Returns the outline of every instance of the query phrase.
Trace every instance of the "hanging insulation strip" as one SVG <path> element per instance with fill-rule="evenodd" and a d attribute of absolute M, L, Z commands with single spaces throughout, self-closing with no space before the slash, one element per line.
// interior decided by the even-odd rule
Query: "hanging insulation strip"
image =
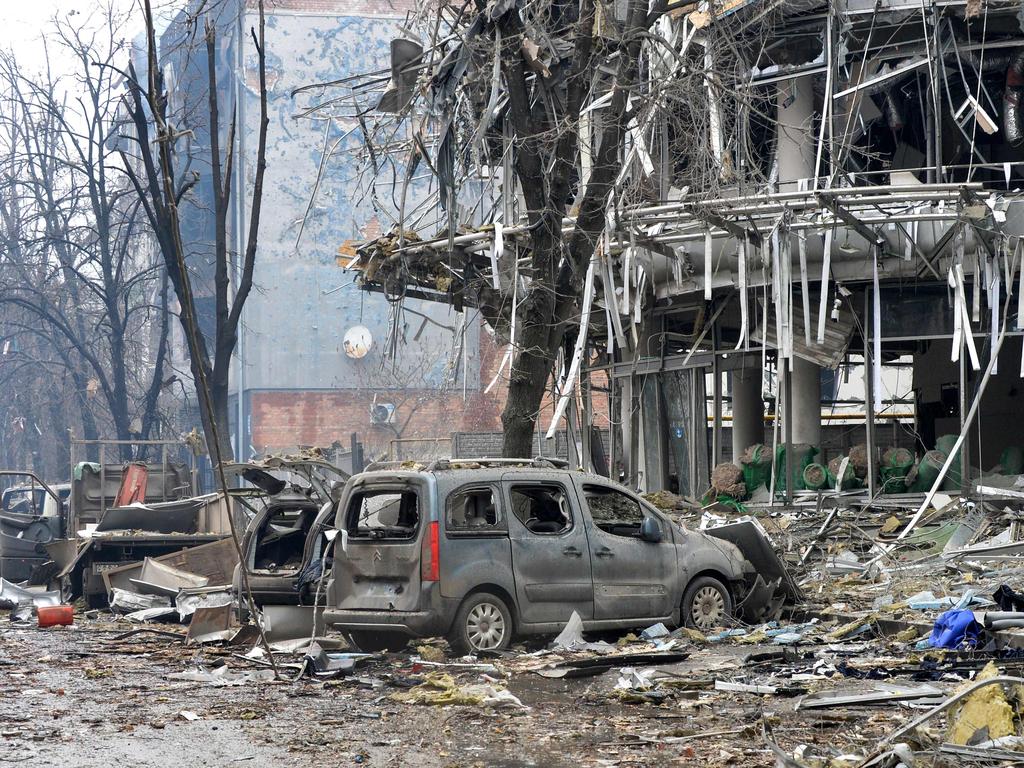
<path fill-rule="evenodd" d="M 594 275 L 598 259 L 596 253 L 590 260 L 584 283 L 583 298 L 579 328 L 571 362 L 568 370 L 558 387 L 559 397 L 552 420 L 546 434 L 547 439 L 552 438 L 563 415 L 575 386 L 586 344 L 594 292 Z"/>

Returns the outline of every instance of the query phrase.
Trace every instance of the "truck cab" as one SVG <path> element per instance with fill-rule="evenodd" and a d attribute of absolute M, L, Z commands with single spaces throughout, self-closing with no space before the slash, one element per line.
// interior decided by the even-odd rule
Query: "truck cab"
<path fill-rule="evenodd" d="M 12 582 L 32 581 L 41 582 L 41 567 L 49 558 L 45 548 L 47 544 L 63 536 L 67 518 L 67 504 L 70 493 L 70 484 L 48 485 L 32 473 L 13 471 L 0 473 L 9 477 L 26 477 L 31 481 L 6 488 L 0 495 L 0 576 Z"/>

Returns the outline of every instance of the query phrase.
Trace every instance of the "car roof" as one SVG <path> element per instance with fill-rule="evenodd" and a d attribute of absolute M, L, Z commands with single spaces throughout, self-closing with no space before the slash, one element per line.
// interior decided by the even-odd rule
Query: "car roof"
<path fill-rule="evenodd" d="M 543 464 L 537 461 L 501 460 L 487 460 L 453 459 L 442 462 L 421 463 L 417 462 L 397 462 L 377 463 L 355 477 L 361 482 L 394 479 L 406 480 L 411 478 L 432 475 L 459 483 L 470 482 L 474 480 L 489 481 L 506 478 L 511 475 L 531 480 L 554 480 L 569 477 L 579 478 L 585 482 L 616 484 L 606 477 L 569 468 Z"/>

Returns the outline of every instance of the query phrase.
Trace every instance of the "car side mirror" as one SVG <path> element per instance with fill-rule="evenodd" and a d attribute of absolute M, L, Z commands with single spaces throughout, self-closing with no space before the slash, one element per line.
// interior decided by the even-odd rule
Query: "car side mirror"
<path fill-rule="evenodd" d="M 645 517 L 642 522 L 640 529 L 640 538 L 645 541 L 653 543 L 659 543 L 662 539 L 662 530 L 658 521 L 652 517 Z"/>

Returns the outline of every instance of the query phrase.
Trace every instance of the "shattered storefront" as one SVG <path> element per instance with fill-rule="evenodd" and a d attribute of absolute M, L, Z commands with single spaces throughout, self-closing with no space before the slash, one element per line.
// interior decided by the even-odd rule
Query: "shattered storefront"
<path fill-rule="evenodd" d="M 663 205 L 625 207 L 620 213 L 619 258 L 609 260 L 596 301 L 608 319 L 591 325 L 590 336 L 608 351 L 613 397 L 621 398 L 623 470 L 633 484 L 697 494 L 706 489 L 707 467 L 731 458 L 737 465 L 752 446 L 768 444 L 776 457 L 792 456 L 780 478 L 782 487 L 821 489 L 802 478 L 808 447 L 819 451 L 814 463 L 829 463 L 823 444 L 822 409 L 836 411 L 837 398 L 822 397 L 823 372 L 855 369 L 863 380 L 859 418 L 867 465 L 875 468 L 899 449 L 929 463 L 899 487 L 872 471 L 862 475 L 870 494 L 930 489 L 917 481 L 948 462 L 944 487 L 969 488 L 979 469 L 1018 473 L 1019 436 L 1013 427 L 1020 368 L 1021 201 L 1018 194 L 1024 137 L 1018 104 L 1024 69 L 1017 4 L 957 5 L 929 10 L 903 3 L 818 8 L 784 3 L 782 20 L 765 38 L 757 61 L 730 92 L 709 87 L 708 123 L 718 196 L 693 194 L 674 177 Z M 710 19 L 695 12 L 675 31 L 712 37 L 714 25 L 744 26 L 727 13 Z M 686 373 L 708 372 L 708 440 L 704 440 L 705 398 L 679 382 Z M 884 374 L 894 364 L 909 367 L 913 379 L 906 391 L 893 391 Z M 907 410 L 900 435 L 879 434 L 886 412 Z M 704 60 L 718 73 L 720 51 L 708 44 Z M 746 21 L 754 39 L 764 33 Z M 857 421 L 845 413 L 848 433 Z M 690 455 L 676 455 L 681 441 Z M 746 3 L 735 15 L 753 12 Z"/>
<path fill-rule="evenodd" d="M 564 219 L 562 255 L 547 268 L 574 272 L 580 288 L 555 362 L 550 402 L 538 421 L 549 437 L 565 424 L 573 463 L 622 478 L 631 486 L 705 499 L 713 467 L 732 460 L 731 474 L 767 464 L 761 500 L 792 499 L 795 491 L 862 487 L 869 494 L 967 488 L 983 469 L 1019 473 L 1019 440 L 1013 427 L 1020 363 L 1021 196 L 1024 120 L 1018 101 L 1024 86 L 1024 35 L 1018 3 L 742 3 L 673 3 L 653 21 L 638 55 L 640 77 L 629 85 L 616 172 L 596 216 L 588 204 L 616 97 L 627 78 L 595 72 L 578 114 L 565 116 L 578 135 Z M 531 294 L 539 280 L 536 230 L 543 224 L 523 183 L 521 125 L 497 84 L 511 76 L 480 39 L 487 20 L 465 28 L 453 25 L 461 43 L 437 42 L 444 59 L 426 68 L 427 45 L 392 61 L 391 91 L 404 84 L 401 98 L 375 108 L 403 119 L 419 109 L 415 84 L 431 97 L 429 114 L 441 117 L 435 168 L 439 185 L 417 210 L 440 212 L 440 235 L 423 236 L 424 213 L 409 216 L 391 235 L 363 245 L 352 262 L 366 287 L 399 297 L 426 298 L 479 310 L 510 348 L 500 369 L 526 353 Z M 568 45 L 536 45 L 543 21 L 526 15 L 524 59 L 530 93 L 564 95 Z M 594 412 L 611 413 L 605 457 L 593 438 Z M 454 118 L 462 114 L 484 121 L 463 137 Z M 573 250 L 587 237 L 597 245 L 577 262 Z M 604 43 L 613 38 L 603 17 L 593 29 Z M 468 70 L 480 81 L 455 86 Z M 421 140 L 411 155 L 417 162 L 427 147 Z"/>

